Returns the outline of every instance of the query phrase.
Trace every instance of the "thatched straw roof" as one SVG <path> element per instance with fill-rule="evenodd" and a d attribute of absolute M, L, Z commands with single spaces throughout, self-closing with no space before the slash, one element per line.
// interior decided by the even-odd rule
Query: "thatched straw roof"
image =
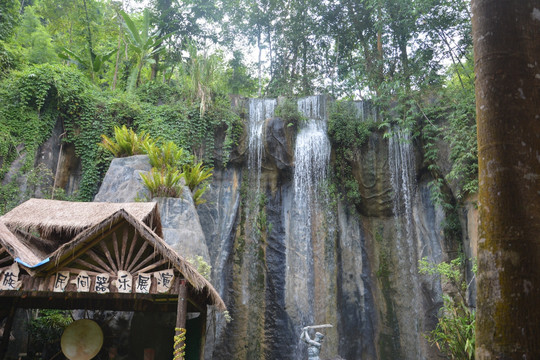
<path fill-rule="evenodd" d="M 111 203 L 89 202 L 75 202 L 41 199 L 30 199 L 12 210 L 0 218 L 8 228 L 13 230 L 18 228 L 28 232 L 38 231 L 42 237 L 47 238 L 49 234 L 58 233 L 75 235 L 86 229 L 99 223 L 119 210 L 124 209 L 138 220 L 153 228 L 157 235 L 162 236 L 161 223 L 156 203 Z"/>
<path fill-rule="evenodd" d="M 22 261 L 29 265 L 33 266 L 39 263 L 43 258 L 40 254 L 36 254 L 36 252 L 29 248 L 25 243 L 21 241 L 6 227 L 2 221 L 0 221 L 0 246 L 4 247 L 13 258 L 14 259 L 18 258 Z"/>
<path fill-rule="evenodd" d="M 123 221 L 128 223 L 164 258 L 183 275 L 195 290 L 205 295 L 208 303 L 222 311 L 226 309 L 224 302 L 209 281 L 199 274 L 196 269 L 173 249 L 160 237 L 162 233 L 158 208 L 156 203 L 83 203 L 38 199 L 31 199 L 12 210 L 0 218 L 0 245 L 4 247 L 14 259 L 19 258 L 21 264 L 30 273 L 46 273 L 54 269 L 61 263 L 70 261 L 78 251 L 98 243 L 109 229 Z M 51 241 L 60 234 L 67 240 L 62 243 Z M 42 246 L 41 242 L 49 242 L 47 246 Z M 51 240 L 43 239 L 51 234 Z M 49 247 L 53 251 L 46 251 Z"/>
<path fill-rule="evenodd" d="M 43 267 L 46 268 L 51 267 L 74 254 L 82 247 L 86 246 L 94 240 L 99 238 L 101 234 L 122 220 L 126 221 L 137 230 L 140 235 L 153 246 L 155 251 L 159 253 L 165 258 L 169 260 L 171 265 L 175 267 L 193 287 L 197 291 L 205 293 L 209 300 L 210 304 L 214 305 L 218 310 L 222 311 L 227 308 L 218 293 L 209 281 L 204 278 L 197 270 L 145 224 L 123 209 L 120 209 L 99 223 L 77 235 L 73 240 L 63 245 L 50 256 L 51 261 Z"/>

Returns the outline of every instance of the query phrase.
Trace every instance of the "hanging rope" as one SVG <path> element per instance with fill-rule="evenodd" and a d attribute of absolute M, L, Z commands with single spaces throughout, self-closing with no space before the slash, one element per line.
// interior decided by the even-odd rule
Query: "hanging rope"
<path fill-rule="evenodd" d="M 186 345 L 185 341 L 186 339 L 186 329 L 184 328 L 174 328 L 177 333 L 174 337 L 174 360 L 181 360 L 183 359 L 185 355 L 185 350 L 184 352 Z"/>

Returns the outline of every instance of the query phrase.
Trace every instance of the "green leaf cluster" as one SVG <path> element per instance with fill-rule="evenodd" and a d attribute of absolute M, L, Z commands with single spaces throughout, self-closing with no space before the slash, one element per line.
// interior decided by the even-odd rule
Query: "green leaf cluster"
<path fill-rule="evenodd" d="M 297 103 L 294 99 L 286 97 L 284 101 L 281 101 L 275 109 L 275 116 L 280 117 L 286 125 L 287 127 L 291 127 L 296 130 L 300 127 L 301 124 L 307 120 L 307 119 L 298 109 Z"/>
<path fill-rule="evenodd" d="M 178 198 L 182 196 L 183 190 L 183 185 L 181 181 L 184 175 L 177 170 L 170 169 L 162 170 L 153 167 L 148 174 L 141 173 L 140 175 L 146 187 L 150 191 L 151 198 L 158 197 L 169 197 Z"/>
<path fill-rule="evenodd" d="M 456 292 L 450 295 L 445 293 L 443 296 L 443 305 L 439 312 L 439 318 L 436 328 L 425 335 L 427 339 L 439 349 L 441 353 L 452 359 L 467 360 L 474 359 L 475 351 L 475 310 L 469 307 L 466 294 L 468 286 L 464 276 L 464 259 L 462 255 L 448 262 L 443 262 L 438 264 L 434 264 L 428 261 L 425 257 L 419 261 L 419 270 L 420 274 L 440 276 L 443 282 L 452 285 Z M 475 273 L 476 266 L 473 263 L 473 273 Z"/>
<path fill-rule="evenodd" d="M 107 135 L 101 134 L 102 142 L 98 145 L 112 153 L 114 157 L 125 157 L 142 154 L 146 153 L 148 148 L 154 145 L 148 134 L 142 132 L 139 134 L 123 125 L 122 127 L 114 126 L 114 139 L 109 138 Z"/>
<path fill-rule="evenodd" d="M 30 334 L 31 344 L 29 345 L 36 349 L 42 350 L 46 347 L 52 347 L 58 351 L 60 350 L 59 340 L 65 328 L 74 321 L 69 311 L 57 310 L 43 309 L 41 310 L 36 310 L 33 318 L 28 325 L 28 330 Z"/>
<path fill-rule="evenodd" d="M 329 112 L 328 129 L 328 134 L 336 156 L 334 164 L 334 170 L 335 180 L 340 188 L 344 190 L 345 198 L 352 204 L 358 207 L 361 203 L 362 199 L 358 183 L 353 174 L 353 170 L 352 166 L 354 162 L 356 154 L 358 154 L 360 149 L 366 142 L 371 134 L 375 129 L 375 122 L 371 118 L 364 119 L 357 111 L 352 102 L 346 101 L 337 101 L 331 107 Z"/>

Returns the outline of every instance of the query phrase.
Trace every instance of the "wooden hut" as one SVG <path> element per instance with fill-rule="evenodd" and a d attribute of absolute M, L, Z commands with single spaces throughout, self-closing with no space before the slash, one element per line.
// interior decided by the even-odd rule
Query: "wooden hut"
<path fill-rule="evenodd" d="M 188 262 L 173 250 L 163 239 L 158 209 L 156 203 L 86 203 L 36 199 L 30 199 L 0 218 L 0 319 L 7 318 L 0 350 L 0 359 L 8 346 L 10 329 L 15 308 L 39 308 L 169 312 L 177 312 L 176 328 L 185 328 L 187 312 L 199 312 L 201 319 L 206 319 L 207 306 L 213 306 L 219 310 L 225 310 L 225 304 L 211 284 Z M 203 357 L 205 327 L 203 323 L 201 330 L 197 359 Z"/>

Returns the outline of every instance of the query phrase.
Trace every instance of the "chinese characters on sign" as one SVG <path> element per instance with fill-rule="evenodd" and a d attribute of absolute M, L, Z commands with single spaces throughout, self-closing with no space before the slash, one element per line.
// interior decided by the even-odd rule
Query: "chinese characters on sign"
<path fill-rule="evenodd" d="M 137 278 L 136 292 L 139 293 L 148 293 L 150 292 L 151 280 L 151 275 L 149 274 L 139 273 L 138 277 Z"/>
<path fill-rule="evenodd" d="M 160 293 L 164 293 L 169 291 L 172 285 L 172 282 L 174 278 L 174 273 L 172 269 L 156 272 L 154 274 L 155 279 L 156 277 L 157 285 L 157 291 Z"/>
<path fill-rule="evenodd" d="M 76 283 L 77 291 L 80 292 L 89 292 L 90 290 L 90 277 L 85 271 L 81 271 L 77 277 L 76 279 Z"/>
<path fill-rule="evenodd" d="M 96 279 L 94 288 L 95 292 L 102 294 L 108 293 L 109 291 L 109 275 L 105 273 L 101 273 L 103 274 L 96 275 Z"/>
<path fill-rule="evenodd" d="M 116 286 L 118 290 L 118 292 L 123 293 L 131 293 L 132 291 L 132 277 L 128 272 L 124 271 L 118 271 L 118 278 L 116 281 Z"/>
<path fill-rule="evenodd" d="M 75 277 L 70 278 L 70 271 L 64 271 L 57 272 L 54 277 L 53 288 L 53 292 L 64 292 L 68 284 L 74 284 L 77 292 L 88 292 L 93 291 L 100 294 L 105 294 L 110 292 L 110 285 L 116 288 L 118 293 L 132 293 L 134 288 L 135 292 L 147 294 L 151 292 L 153 277 L 155 280 L 156 286 L 154 291 L 161 293 L 166 293 L 172 288 L 174 277 L 174 269 L 169 269 L 152 273 L 140 273 L 135 276 L 126 271 L 118 271 L 116 280 L 109 282 L 110 278 L 110 274 L 104 273 L 93 275 L 89 275 L 86 271 L 82 271 Z M 18 290 L 22 283 L 18 280 L 19 272 L 19 268 L 15 262 L 14 265 L 0 274 L 0 290 Z"/>
<path fill-rule="evenodd" d="M 0 273 L 0 290 L 18 290 L 21 285 L 21 281 L 19 281 L 19 268 L 17 263 L 13 263 L 12 266 L 7 269 L 2 273 Z"/>
<path fill-rule="evenodd" d="M 69 271 L 62 271 L 57 273 L 54 280 L 53 291 L 56 292 L 63 292 L 69 281 Z"/>

